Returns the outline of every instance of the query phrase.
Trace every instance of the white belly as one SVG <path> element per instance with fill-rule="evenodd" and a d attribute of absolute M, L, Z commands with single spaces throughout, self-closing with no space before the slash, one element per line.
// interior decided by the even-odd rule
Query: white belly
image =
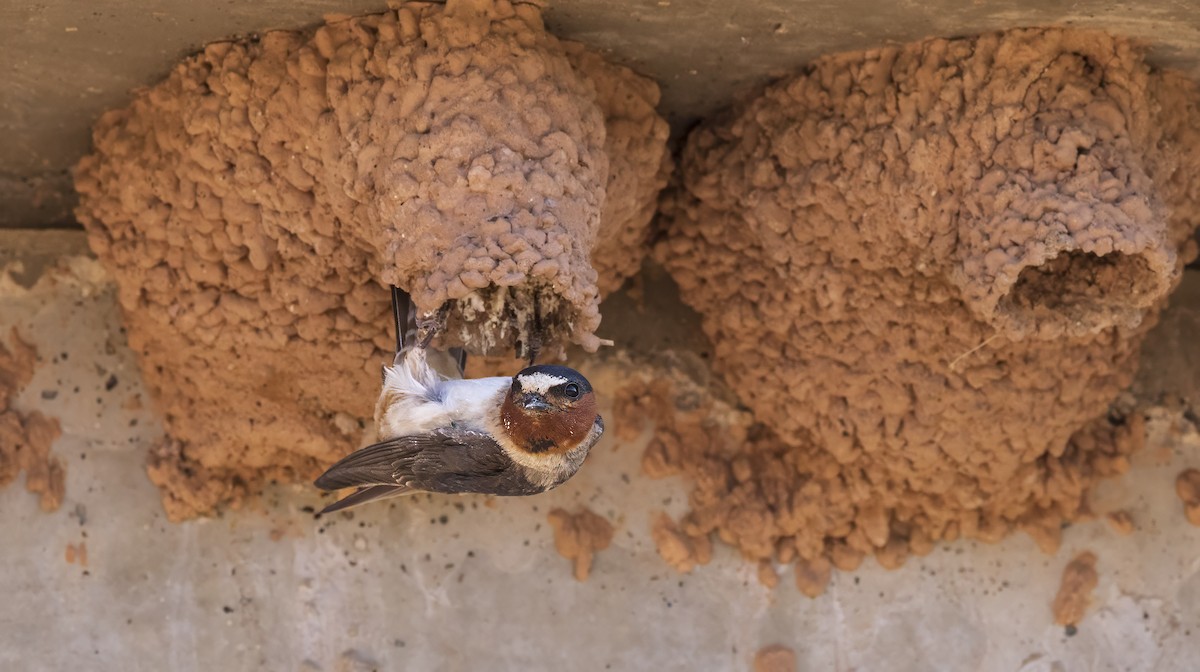
<path fill-rule="evenodd" d="M 483 430 L 486 419 L 497 414 L 500 400 L 512 383 L 508 376 L 477 379 L 440 381 L 431 388 L 405 389 L 385 384 L 381 397 L 381 405 L 377 410 L 378 441 L 398 436 L 423 433 L 439 428 L 453 425 Z"/>

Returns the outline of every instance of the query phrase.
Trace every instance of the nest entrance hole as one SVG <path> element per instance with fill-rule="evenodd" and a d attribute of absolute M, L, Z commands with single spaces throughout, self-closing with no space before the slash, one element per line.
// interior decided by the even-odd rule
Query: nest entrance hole
<path fill-rule="evenodd" d="M 1064 252 L 1042 264 L 1024 268 L 1000 307 L 1002 311 L 1033 316 L 1037 319 L 1063 319 L 1071 322 L 1102 326 L 1122 322 L 1130 312 L 1144 309 L 1165 292 L 1165 278 L 1153 268 L 1145 255 L 1114 252 L 1104 255 L 1080 251 Z"/>

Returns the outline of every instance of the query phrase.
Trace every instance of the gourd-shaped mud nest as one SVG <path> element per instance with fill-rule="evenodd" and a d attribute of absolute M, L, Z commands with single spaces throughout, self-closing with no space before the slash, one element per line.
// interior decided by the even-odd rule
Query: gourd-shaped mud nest
<path fill-rule="evenodd" d="M 940 540 L 964 537 L 994 540 L 1014 529 L 1026 529 L 1047 548 L 1055 547 L 1062 524 L 1085 511 L 1087 487 L 1099 476 L 1122 472 L 1139 433 L 1135 420 L 1109 415 L 1110 402 L 1132 381 L 1138 344 L 1196 250 L 1190 237 L 1200 219 L 1200 118 L 1195 85 L 1178 75 L 1153 71 L 1128 43 L 1106 35 L 1059 30 L 1021 30 L 969 39 L 943 39 L 825 58 L 690 135 L 681 161 L 681 190 L 668 204 L 669 236 L 656 252 L 680 284 L 683 298 L 702 313 L 717 367 L 762 426 L 739 445 L 696 449 L 687 440 L 660 447 L 654 459 L 698 478 L 687 534 L 718 533 L 753 558 L 804 559 L 811 567 L 853 567 L 868 553 L 890 566 Z"/>
<path fill-rule="evenodd" d="M 88 229 L 91 245 L 116 279 L 131 342 L 172 438 L 152 459 L 151 476 L 164 490 L 168 512 L 175 518 L 200 513 L 257 487 L 265 479 L 304 476 L 352 448 L 371 409 L 381 363 L 391 350 L 387 284 L 403 287 L 426 314 L 448 306 L 450 322 L 440 345 L 464 344 L 474 353 L 526 351 L 534 344 L 552 352 L 571 342 L 595 350 L 599 297 L 638 269 L 650 219 L 669 170 L 666 123 L 655 113 L 659 89 L 651 82 L 545 33 L 537 6 L 497 0 L 451 0 L 445 4 L 405 3 L 399 11 L 330 23 L 310 32 L 271 32 L 253 40 L 213 44 L 175 68 L 168 78 L 100 119 L 94 133 L 95 152 L 77 166 L 78 217 Z"/>

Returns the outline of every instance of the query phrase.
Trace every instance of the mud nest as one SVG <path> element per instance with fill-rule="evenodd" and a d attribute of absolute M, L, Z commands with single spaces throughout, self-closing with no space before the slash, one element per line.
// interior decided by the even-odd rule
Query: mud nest
<path fill-rule="evenodd" d="M 258 487 L 264 479 L 303 476 L 350 450 L 371 410 L 381 362 L 390 358 L 388 283 L 407 289 L 424 312 L 450 305 L 450 321 L 442 345 L 465 344 L 474 352 L 509 352 L 537 340 L 550 352 L 571 341 L 594 350 L 599 298 L 638 268 L 650 219 L 668 171 L 666 123 L 655 113 L 659 90 L 653 83 L 545 32 L 537 6 L 490 0 L 455 0 L 442 4 L 406 3 L 398 11 L 330 23 L 310 32 L 272 32 L 248 41 L 215 43 L 176 67 L 165 81 L 139 94 L 129 107 L 104 114 L 94 130 L 95 151 L 77 166 L 78 216 L 87 228 L 92 247 L 116 279 L 131 342 L 172 438 L 157 451 L 151 471 L 174 518 L 192 515 Z"/>
<path fill-rule="evenodd" d="M 1139 433 L 1131 420 L 1109 412 L 1110 403 L 1131 380 L 1139 342 L 1195 252 L 1200 176 L 1196 87 L 1179 75 L 1152 71 L 1127 42 L 1100 34 L 1058 30 L 1021 30 L 969 39 L 943 39 L 825 58 L 690 134 L 681 161 L 681 189 L 665 203 L 670 234 L 655 252 L 680 284 L 683 299 L 702 313 L 717 367 L 754 416 L 727 440 L 700 437 L 716 431 L 696 418 L 662 437 L 650 457 L 660 473 L 686 473 L 694 477 L 693 510 L 682 526 L 689 535 L 717 532 L 752 558 L 799 559 L 850 568 L 871 553 L 890 567 L 942 540 L 964 537 L 993 541 L 1015 529 L 1029 530 L 1046 549 L 1056 547 L 1061 525 L 1085 512 L 1087 487 L 1098 477 L 1122 472 Z"/>

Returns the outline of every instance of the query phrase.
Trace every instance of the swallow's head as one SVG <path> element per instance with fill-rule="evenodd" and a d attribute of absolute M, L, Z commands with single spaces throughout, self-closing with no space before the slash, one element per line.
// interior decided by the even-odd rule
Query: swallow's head
<path fill-rule="evenodd" d="M 583 375 L 571 368 L 554 365 L 537 365 L 525 369 L 516 375 L 506 396 L 501 414 L 504 427 L 513 443 L 519 450 L 537 455 L 550 455 L 566 453 L 579 445 L 588 438 L 599 418 L 595 396 L 591 385 Z"/>

